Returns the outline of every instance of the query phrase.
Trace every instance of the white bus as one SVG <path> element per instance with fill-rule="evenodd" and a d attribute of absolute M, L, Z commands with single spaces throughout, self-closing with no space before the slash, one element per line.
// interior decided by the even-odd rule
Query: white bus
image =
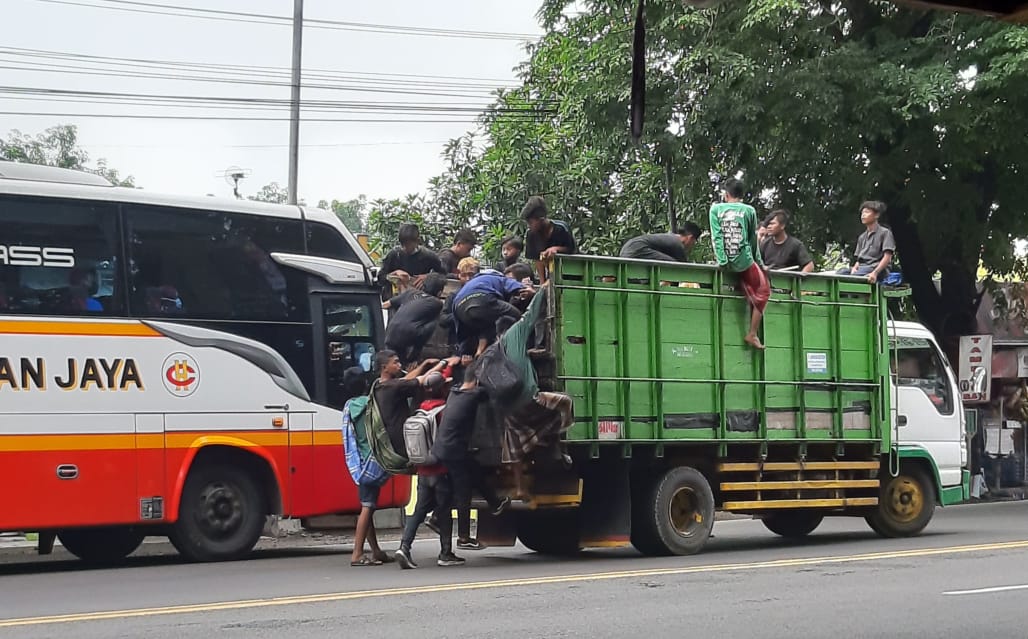
<path fill-rule="evenodd" d="M 313 208 L 198 197 L 172 197 L 117 186 L 89 173 L 0 161 L 0 485 L 0 531 L 40 531 L 40 552 L 48 552 L 55 537 L 76 556 L 93 561 L 117 560 L 132 552 L 146 535 L 168 535 L 182 554 L 193 560 L 232 559 L 253 548 L 269 515 L 301 517 L 360 511 L 356 489 L 347 472 L 341 442 L 341 408 L 349 397 L 342 384 L 344 371 L 355 366 L 367 371 L 384 334 L 379 293 L 369 256 L 334 214 Z M 409 498 L 409 481 L 400 478 L 383 489 L 380 506 L 403 506 Z"/>

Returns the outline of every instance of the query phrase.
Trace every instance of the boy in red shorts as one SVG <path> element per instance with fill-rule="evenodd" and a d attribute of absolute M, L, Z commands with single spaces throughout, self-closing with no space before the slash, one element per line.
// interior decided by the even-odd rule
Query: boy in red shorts
<path fill-rule="evenodd" d="M 744 340 L 755 348 L 761 350 L 765 348 L 758 336 L 761 320 L 770 296 L 770 285 L 760 253 L 757 235 L 757 219 L 754 207 L 741 202 L 746 190 L 741 180 L 732 178 L 726 181 L 723 191 L 723 202 L 711 206 L 709 217 L 713 247 L 719 266 L 739 274 L 743 290 L 752 307 L 750 328 Z"/>

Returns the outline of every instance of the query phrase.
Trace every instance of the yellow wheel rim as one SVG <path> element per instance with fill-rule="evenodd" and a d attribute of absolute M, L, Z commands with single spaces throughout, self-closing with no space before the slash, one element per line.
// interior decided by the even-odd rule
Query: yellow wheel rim
<path fill-rule="evenodd" d="M 895 520 L 902 523 L 908 523 L 917 519 L 922 513 L 924 506 L 924 492 L 919 482 L 909 477 L 901 475 L 891 480 L 886 489 L 885 500 L 889 515 Z"/>
<path fill-rule="evenodd" d="M 698 497 L 692 489 L 684 487 L 678 489 L 672 496 L 668 505 L 668 516 L 674 530 L 683 537 L 690 537 L 700 528 L 703 522 L 703 517 L 700 511 Z"/>

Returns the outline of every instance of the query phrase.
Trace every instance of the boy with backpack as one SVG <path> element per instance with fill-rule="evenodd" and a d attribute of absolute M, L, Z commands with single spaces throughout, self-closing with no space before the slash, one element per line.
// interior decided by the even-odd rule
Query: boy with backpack
<path fill-rule="evenodd" d="M 402 569 L 414 569 L 418 567 L 412 557 L 412 546 L 418 528 L 430 511 L 434 511 L 435 529 L 440 539 L 440 553 L 437 559 L 437 565 L 444 567 L 463 565 L 465 560 L 455 555 L 452 546 L 452 524 L 453 488 L 446 467 L 430 454 L 440 413 L 445 406 L 445 398 L 448 386 L 452 381 L 452 366 L 439 374 L 431 374 L 426 399 L 420 404 L 418 413 L 410 419 L 405 427 L 409 457 L 417 467 L 417 498 L 414 513 L 407 519 L 399 547 L 394 557 Z"/>

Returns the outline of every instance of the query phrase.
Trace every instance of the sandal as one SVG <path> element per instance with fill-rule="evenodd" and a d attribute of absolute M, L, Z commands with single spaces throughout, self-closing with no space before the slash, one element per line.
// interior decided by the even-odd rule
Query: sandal
<path fill-rule="evenodd" d="M 388 563 L 395 563 L 395 557 L 383 552 L 380 556 L 373 556 L 373 560 L 379 564 Z"/>
<path fill-rule="evenodd" d="M 362 555 L 360 559 L 356 561 L 351 561 L 351 566 L 354 567 L 371 566 L 375 566 L 382 565 L 383 562 L 376 559 L 367 555 Z"/>

